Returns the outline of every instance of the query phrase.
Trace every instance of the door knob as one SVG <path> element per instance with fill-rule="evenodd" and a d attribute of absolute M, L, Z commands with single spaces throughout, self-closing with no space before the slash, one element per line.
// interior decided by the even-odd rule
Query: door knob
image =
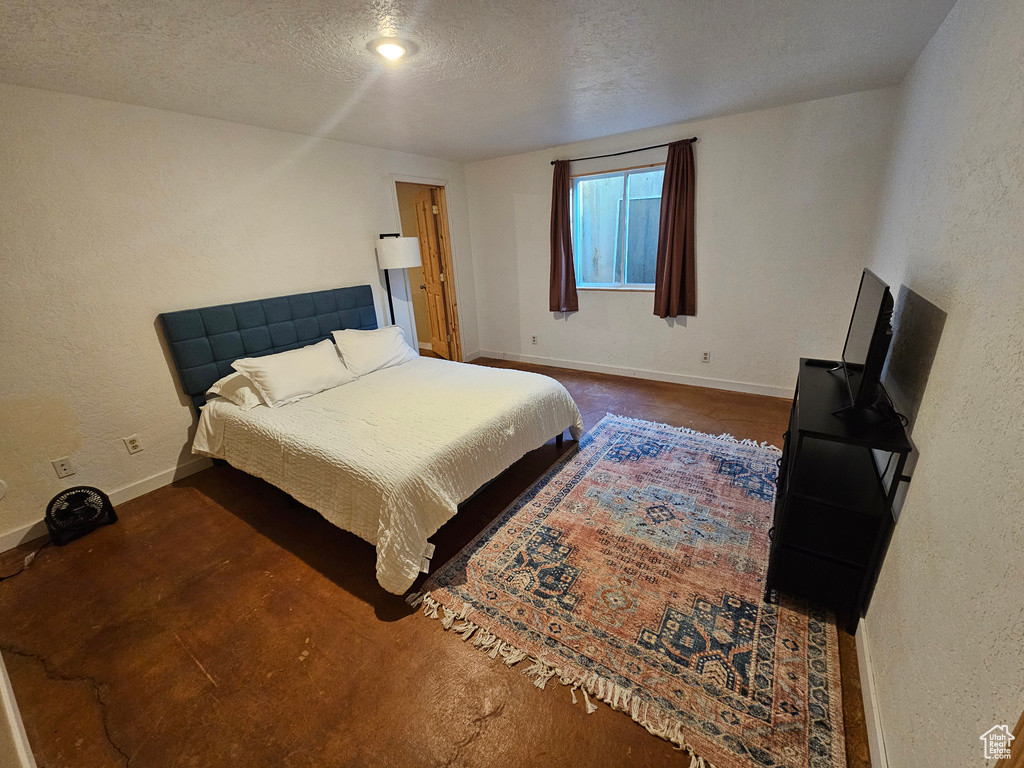
<path fill-rule="evenodd" d="M 426 290 L 426 285 L 424 284 L 422 284 L 419 286 L 421 290 Z"/>

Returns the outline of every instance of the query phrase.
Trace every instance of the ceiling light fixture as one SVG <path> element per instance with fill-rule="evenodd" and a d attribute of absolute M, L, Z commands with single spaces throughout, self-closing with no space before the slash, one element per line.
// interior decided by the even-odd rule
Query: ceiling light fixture
<path fill-rule="evenodd" d="M 395 37 L 381 37 L 372 41 L 367 45 L 367 49 L 378 54 L 390 62 L 397 62 L 400 58 L 412 56 L 418 51 L 417 46 L 412 42 Z"/>
<path fill-rule="evenodd" d="M 390 60 L 396 60 L 405 55 L 406 51 L 404 47 L 397 43 L 393 42 L 381 42 L 376 47 L 376 52 L 382 56 Z"/>

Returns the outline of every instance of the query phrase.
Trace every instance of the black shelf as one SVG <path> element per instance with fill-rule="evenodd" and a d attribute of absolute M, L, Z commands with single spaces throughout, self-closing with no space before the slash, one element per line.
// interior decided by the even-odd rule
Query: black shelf
<path fill-rule="evenodd" d="M 820 559 L 806 553 L 786 549 L 784 557 L 780 557 L 773 576 L 772 589 L 802 597 L 848 615 L 856 613 L 861 584 L 863 580 L 863 571 Z M 814 573 L 816 578 L 808 579 L 808 573 Z"/>
<path fill-rule="evenodd" d="M 784 538 L 779 542 L 783 546 L 794 548 L 854 567 L 863 569 L 869 565 L 878 525 L 872 516 L 852 514 L 847 510 L 827 506 L 799 497 L 790 497 L 787 513 L 788 517 Z"/>
<path fill-rule="evenodd" d="M 872 412 L 853 414 L 841 411 L 846 401 L 843 373 L 829 371 L 830 361 L 802 361 L 780 465 L 765 596 L 766 601 L 775 590 L 816 601 L 842 615 L 850 632 L 855 632 L 860 616 L 865 613 L 894 525 L 892 506 L 897 482 L 886 489 L 874 456 L 876 450 L 897 456 L 894 478 L 899 478 L 911 446 L 901 425 Z"/>
<path fill-rule="evenodd" d="M 866 411 L 855 414 L 839 415 L 835 414 L 849 402 L 843 372 L 807 364 L 808 360 L 802 359 L 799 377 L 798 390 L 800 405 L 800 430 L 806 436 L 870 447 L 889 452 L 909 452 L 911 447 L 904 429 L 898 422 L 887 420 L 875 413 Z"/>
<path fill-rule="evenodd" d="M 885 509 L 885 499 L 872 453 L 862 447 L 823 439 L 805 437 L 800 448 L 800 462 L 794 462 L 788 485 L 788 493 L 795 494 L 807 499 L 877 517 L 881 516 Z"/>

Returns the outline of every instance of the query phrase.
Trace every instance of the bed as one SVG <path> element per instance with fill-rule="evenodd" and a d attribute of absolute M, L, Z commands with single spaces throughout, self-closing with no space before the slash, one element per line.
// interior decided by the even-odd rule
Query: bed
<path fill-rule="evenodd" d="M 205 392 L 219 378 L 230 373 L 233 360 L 295 349 L 329 338 L 332 330 L 377 328 L 376 315 L 369 285 L 163 314 L 160 318 L 183 388 L 200 416 L 192 451 L 217 458 L 277 486 L 336 525 L 375 545 L 377 553 L 377 579 L 383 588 L 398 595 L 407 591 L 417 576 L 428 538 L 457 512 L 458 505 L 528 452 L 568 429 L 577 440 L 583 430 L 579 412 L 569 393 L 557 381 L 537 374 L 422 358 L 373 372 L 348 383 L 278 408 L 259 406 L 247 411 L 219 397 L 206 402 Z"/>

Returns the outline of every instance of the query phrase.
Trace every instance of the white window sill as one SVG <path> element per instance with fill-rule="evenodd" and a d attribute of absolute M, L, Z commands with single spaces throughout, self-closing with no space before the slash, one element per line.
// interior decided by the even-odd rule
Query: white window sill
<path fill-rule="evenodd" d="M 654 286 L 647 287 L 641 286 L 585 286 L 577 285 L 577 291 L 598 291 L 621 292 L 648 292 L 653 293 L 655 290 Z"/>

